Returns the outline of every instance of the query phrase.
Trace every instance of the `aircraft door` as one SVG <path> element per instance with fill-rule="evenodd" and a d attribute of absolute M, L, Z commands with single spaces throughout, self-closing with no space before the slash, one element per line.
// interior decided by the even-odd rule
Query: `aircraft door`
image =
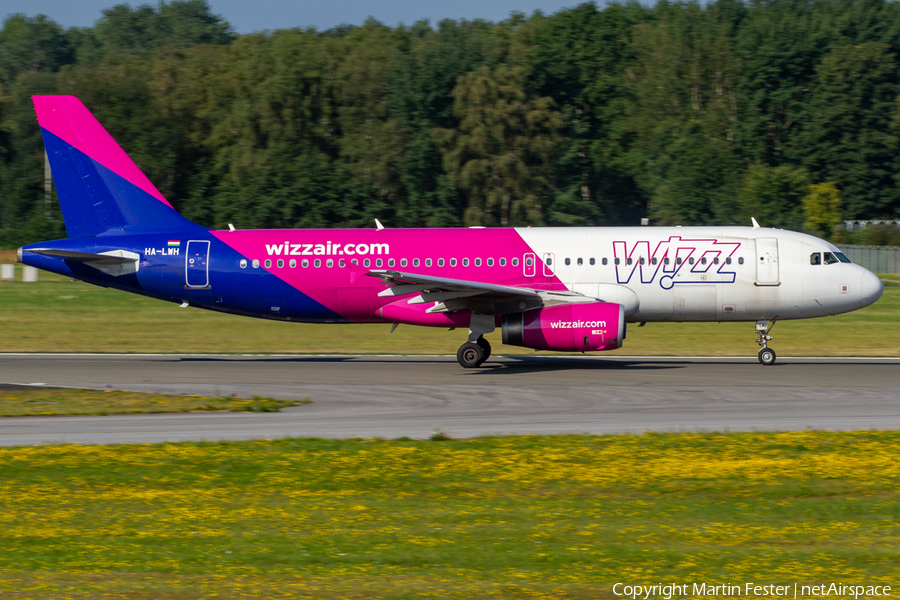
<path fill-rule="evenodd" d="M 758 238 L 756 241 L 756 258 L 757 280 L 757 285 L 779 285 L 778 245 L 777 238 Z"/>
<path fill-rule="evenodd" d="M 208 274 L 208 260 L 210 241 L 188 241 L 185 260 L 185 270 L 187 287 L 192 288 L 203 288 L 208 287 L 209 283 Z"/>
<path fill-rule="evenodd" d="M 536 268 L 535 263 L 536 258 L 534 253 L 525 253 L 523 260 L 523 268 L 524 276 L 529 277 L 534 277 Z"/>
<path fill-rule="evenodd" d="M 555 259 L 554 253 L 543 253 L 543 275 L 548 277 L 552 277 L 554 275 L 553 271 Z"/>

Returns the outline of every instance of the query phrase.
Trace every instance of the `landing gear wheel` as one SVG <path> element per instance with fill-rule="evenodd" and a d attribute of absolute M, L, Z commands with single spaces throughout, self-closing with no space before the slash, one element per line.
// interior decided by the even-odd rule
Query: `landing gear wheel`
<path fill-rule="evenodd" d="M 457 359 L 460 365 L 465 368 L 477 368 L 485 361 L 485 351 L 480 344 L 471 342 L 465 342 L 459 349 L 457 353 Z"/>
<path fill-rule="evenodd" d="M 768 334 L 775 325 L 776 319 L 772 318 L 772 326 L 768 326 L 768 322 L 764 320 L 760 320 L 756 322 L 757 343 L 760 347 L 758 355 L 759 362 L 765 366 L 770 366 L 774 364 L 776 360 L 776 354 L 773 349 L 768 348 L 768 342 L 774 339 Z"/>
<path fill-rule="evenodd" d="M 484 352 L 484 357 L 482 363 L 490 358 L 492 349 L 490 343 L 482 337 L 479 337 L 476 343 L 481 347 Z"/>
<path fill-rule="evenodd" d="M 776 354 L 773 349 L 764 348 L 758 352 L 758 357 L 759 361 L 762 365 L 769 366 L 774 364 L 776 360 Z"/>

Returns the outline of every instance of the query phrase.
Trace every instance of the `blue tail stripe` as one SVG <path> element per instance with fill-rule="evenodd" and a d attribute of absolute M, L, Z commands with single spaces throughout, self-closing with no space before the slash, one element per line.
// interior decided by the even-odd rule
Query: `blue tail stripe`
<path fill-rule="evenodd" d="M 93 236 L 108 232 L 112 233 L 125 232 L 129 233 L 198 230 L 198 226 L 185 219 L 173 209 L 65 142 L 42 127 L 42 132 L 67 231 L 69 237 L 80 237 Z"/>

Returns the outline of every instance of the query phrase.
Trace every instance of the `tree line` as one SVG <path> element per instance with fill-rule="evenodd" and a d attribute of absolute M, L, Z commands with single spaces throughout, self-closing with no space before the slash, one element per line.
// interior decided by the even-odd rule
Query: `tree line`
<path fill-rule="evenodd" d="M 552 14 L 513 15 L 499 23 L 449 20 L 389 28 L 375 21 L 323 31 L 292 28 L 240 36 L 202 0 L 188 0 L 133 7 L 124 4 L 107 9 L 93 27 L 65 29 L 48 17 L 7 16 L 0 31 L 0 247 L 65 235 L 55 198 L 46 199 L 43 178 L 43 147 L 30 99 L 33 94 L 72 94 L 81 98 L 169 200 L 186 217 L 209 227 L 370 227 L 376 217 L 389 226 L 630 225 L 647 216 L 653 224 L 708 225 L 748 224 L 751 215 L 763 224 L 841 237 L 841 219 L 900 218 L 900 2 L 877 0 L 718 0 L 703 5 L 693 2 L 584 4 Z"/>

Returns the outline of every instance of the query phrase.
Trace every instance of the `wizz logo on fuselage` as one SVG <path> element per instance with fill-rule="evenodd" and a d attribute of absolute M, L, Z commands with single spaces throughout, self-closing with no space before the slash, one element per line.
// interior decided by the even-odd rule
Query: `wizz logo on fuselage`
<path fill-rule="evenodd" d="M 626 241 L 613 241 L 613 254 L 617 262 L 616 267 L 617 283 L 622 284 L 629 284 L 637 270 L 641 283 L 648 284 L 657 281 L 663 289 L 670 289 L 677 283 L 734 283 L 737 277 L 729 260 L 740 246 L 740 242 L 725 242 L 712 239 L 683 239 L 679 236 L 672 236 L 667 240 L 657 242 L 651 253 L 651 241 L 639 241 L 632 244 L 630 249 Z"/>

